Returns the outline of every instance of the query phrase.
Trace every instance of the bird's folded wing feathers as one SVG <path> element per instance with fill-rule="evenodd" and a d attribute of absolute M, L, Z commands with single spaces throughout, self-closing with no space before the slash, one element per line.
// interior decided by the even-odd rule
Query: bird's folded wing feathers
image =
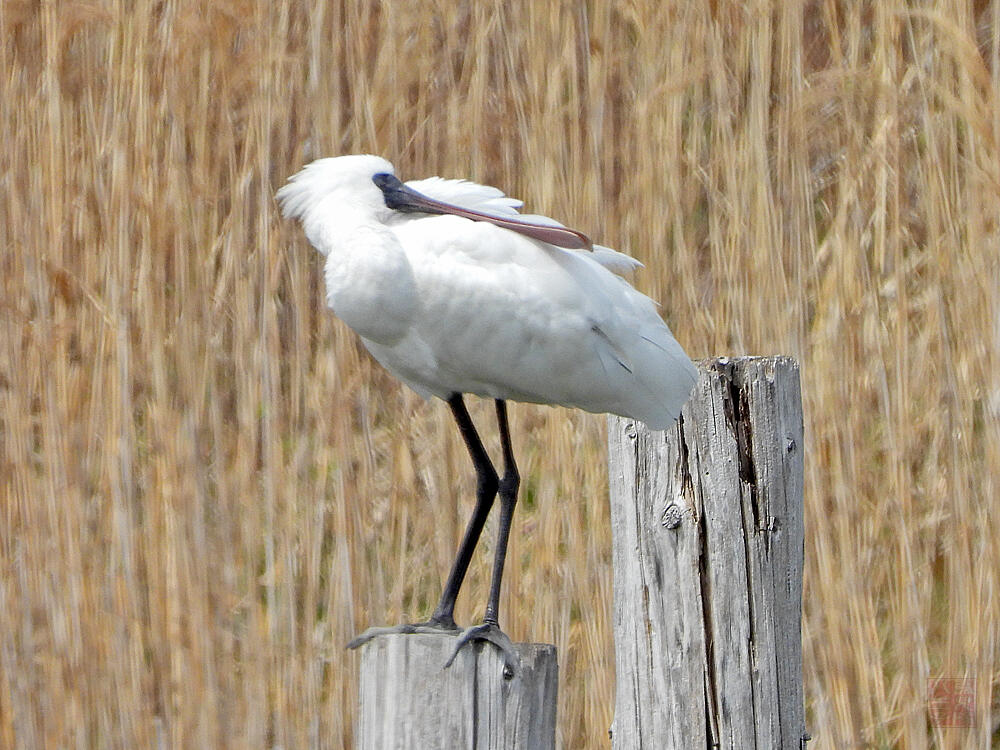
<path fill-rule="evenodd" d="M 592 252 L 590 255 L 592 259 L 613 273 L 620 275 L 625 275 L 645 266 L 640 261 L 628 255 L 607 247 L 595 244 Z"/>
<path fill-rule="evenodd" d="M 527 222 L 545 226 L 566 227 L 563 223 L 545 215 L 520 213 L 523 202 L 518 199 L 507 196 L 497 188 L 459 179 L 447 179 L 436 177 L 407 181 L 407 186 L 431 198 L 481 212 L 503 217 L 515 216 Z M 613 249 L 595 244 L 592 251 L 560 249 L 565 252 L 585 252 L 588 257 L 618 275 L 629 274 L 644 265 L 636 259 Z"/>

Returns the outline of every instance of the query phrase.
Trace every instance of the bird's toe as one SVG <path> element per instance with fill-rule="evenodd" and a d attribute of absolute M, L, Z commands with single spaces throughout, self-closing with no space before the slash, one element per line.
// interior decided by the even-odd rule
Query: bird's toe
<path fill-rule="evenodd" d="M 521 672 L 520 658 L 513 644 L 507 635 L 495 623 L 485 623 L 465 629 L 460 635 L 451 656 L 445 664 L 446 668 L 450 666 L 462 648 L 471 643 L 478 641 L 485 641 L 490 643 L 501 651 L 504 661 L 504 675 L 508 680 Z"/>
<path fill-rule="evenodd" d="M 370 627 L 350 641 L 346 647 L 350 649 L 356 649 L 375 638 L 383 635 L 398 634 L 456 634 L 460 629 L 452 622 L 444 622 L 433 619 L 422 623 L 405 623 L 393 626 L 378 626 Z"/>

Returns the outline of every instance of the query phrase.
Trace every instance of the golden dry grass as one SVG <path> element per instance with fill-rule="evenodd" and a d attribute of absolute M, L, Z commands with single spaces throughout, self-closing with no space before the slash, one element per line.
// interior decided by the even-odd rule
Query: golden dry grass
<path fill-rule="evenodd" d="M 371 150 L 389 157 L 404 176 L 467 176 L 494 184 L 647 263 L 636 283 L 657 298 L 691 356 L 786 353 L 801 359 L 807 425 L 805 667 L 812 747 L 988 747 L 997 713 L 1000 592 L 1000 10 L 995 2 L 733 2 L 451 3 L 435 2 L 3 0 L 0 15 L 0 741 L 2 747 L 350 747 L 357 657 L 341 645 L 364 625 L 429 613 L 470 509 L 471 470 L 445 406 L 421 402 L 373 365 L 349 331 L 323 310 L 317 260 L 298 229 L 278 217 L 272 193 L 301 163 L 321 155 Z M 609 546 L 602 417 L 517 405 L 512 416 L 524 481 L 502 606 L 511 636 L 557 643 L 561 662 L 560 735 L 563 748 L 606 747 L 613 688 Z M 929 726 L 925 680 L 938 675 L 976 677 L 978 728 L 942 731 Z M 458 606 L 460 620 L 477 618 L 486 593 L 488 556 L 479 556 Z"/>

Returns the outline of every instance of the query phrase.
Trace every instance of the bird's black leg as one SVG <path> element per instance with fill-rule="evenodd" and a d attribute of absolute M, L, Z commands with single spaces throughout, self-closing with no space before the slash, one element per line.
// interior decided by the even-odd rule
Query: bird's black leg
<path fill-rule="evenodd" d="M 504 400 L 496 399 L 495 403 L 500 432 L 504 464 L 504 474 L 498 485 L 501 506 L 496 550 L 489 597 L 482 625 L 472 627 L 463 632 L 448 664 L 452 661 L 462 647 L 469 642 L 476 640 L 486 640 L 498 647 L 504 654 L 508 676 L 519 670 L 519 658 L 510 640 L 499 627 L 498 615 L 502 578 L 513 514 L 517 498 L 520 480 L 511 444 L 506 404 Z"/>
<path fill-rule="evenodd" d="M 499 482 L 496 472 L 484 448 L 466 408 L 461 394 L 453 394 L 448 401 L 474 464 L 477 476 L 476 505 L 459 549 L 451 572 L 446 582 L 441 599 L 431 620 L 454 626 L 453 613 L 456 599 L 487 518 L 497 493 Z"/>
<path fill-rule="evenodd" d="M 491 589 L 484 619 L 486 623 L 498 625 L 498 613 L 501 584 L 513 514 L 519 488 L 520 478 L 511 446 L 506 404 L 504 400 L 495 400 L 501 440 L 504 464 L 504 474 L 499 484 L 499 495 L 501 505 L 497 545 L 492 576 Z"/>
<path fill-rule="evenodd" d="M 438 605 L 430 620 L 424 623 L 409 624 L 387 627 L 371 627 L 348 643 L 348 648 L 356 648 L 378 635 L 405 633 L 431 633 L 458 630 L 453 616 L 456 599 L 468 569 L 474 551 L 496 496 L 500 482 L 470 417 L 461 394 L 456 393 L 447 399 L 473 462 L 477 475 L 476 504 Z"/>

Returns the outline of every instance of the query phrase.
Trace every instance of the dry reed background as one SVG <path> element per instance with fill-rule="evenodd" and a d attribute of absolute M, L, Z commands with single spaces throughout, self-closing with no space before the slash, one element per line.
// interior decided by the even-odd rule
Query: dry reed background
<path fill-rule="evenodd" d="M 361 626 L 429 613 L 470 508 L 471 470 L 444 405 L 424 404 L 375 367 L 348 330 L 323 311 L 317 257 L 276 211 L 272 193 L 297 166 L 320 155 L 372 150 L 392 159 L 403 176 L 468 176 L 497 185 L 648 264 L 636 284 L 662 301 L 665 315 L 692 356 L 786 353 L 801 358 L 807 426 L 807 569 L 804 634 L 811 748 L 985 746 L 996 740 L 1000 594 L 1000 267 L 1000 10 L 995 2 L 697 2 L 485 3 L 233 0 L 228 2 L 4 2 L 0 7 L 0 273 L 0 747 L 350 747 L 357 657 L 341 646 Z M 502 617 L 514 638 L 555 642 L 561 659 L 560 734 L 563 748 L 606 747 L 614 678 L 603 418 L 517 405 L 512 414 L 526 484 L 515 527 Z M 925 709 L 927 679 L 938 675 L 976 678 L 977 728 L 935 731 Z M 481 616 L 489 558 L 479 556 L 458 609 L 463 622 Z"/>

